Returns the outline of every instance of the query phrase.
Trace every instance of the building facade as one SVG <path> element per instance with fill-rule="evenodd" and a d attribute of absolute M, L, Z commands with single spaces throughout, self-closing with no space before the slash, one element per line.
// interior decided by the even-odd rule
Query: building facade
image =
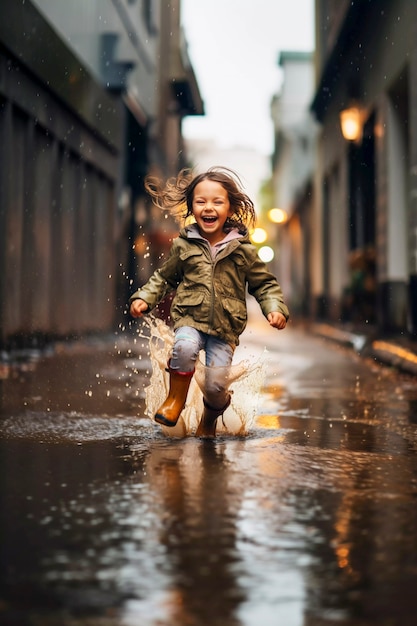
<path fill-rule="evenodd" d="M 167 5 L 157 0 L 72 0 L 66 3 L 43 0 L 19 2 L 3 0 L 2 7 L 9 19 L 0 22 L 0 346 L 6 349 L 50 337 L 70 336 L 112 329 L 122 315 L 133 282 L 145 279 L 151 270 L 152 255 L 159 256 L 168 236 L 155 226 L 155 217 L 144 196 L 143 181 L 147 172 L 170 176 L 186 163 L 180 123 L 185 115 L 203 114 L 203 106 L 180 26 L 180 0 L 173 0 Z"/>
<path fill-rule="evenodd" d="M 271 104 L 271 113 L 274 129 L 274 148 L 272 158 L 272 206 L 282 210 L 286 220 L 278 225 L 268 224 L 269 239 L 274 242 L 276 254 L 275 269 L 291 309 L 293 315 L 308 315 L 311 296 L 311 227 L 310 220 L 313 202 L 312 179 L 315 162 L 317 129 L 309 108 L 314 92 L 314 65 L 312 52 L 282 51 L 279 57 L 279 64 L 282 68 L 283 78 L 281 89 L 273 98 Z"/>
<path fill-rule="evenodd" d="M 375 324 L 380 331 L 388 333 L 417 332 L 417 15 L 417 4 L 406 0 L 316 0 L 316 86 L 311 108 L 320 126 L 317 156 L 313 187 L 314 199 L 311 218 L 311 307 L 316 316 L 330 320 Z M 351 123 L 358 123 L 358 132 L 345 139 L 341 129 L 341 111 L 353 116 Z"/>

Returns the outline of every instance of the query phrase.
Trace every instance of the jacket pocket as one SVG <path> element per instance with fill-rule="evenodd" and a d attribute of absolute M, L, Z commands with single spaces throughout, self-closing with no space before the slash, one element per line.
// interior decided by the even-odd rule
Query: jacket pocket
<path fill-rule="evenodd" d="M 246 326 L 247 320 L 247 313 L 246 302 L 236 298 L 228 297 L 224 297 L 222 300 L 223 309 L 224 313 L 224 317 L 234 334 L 239 335 L 242 333 Z"/>
<path fill-rule="evenodd" d="M 208 313 L 208 302 L 206 298 L 206 294 L 202 291 L 196 290 L 184 290 L 179 289 L 173 301 L 171 312 L 171 315 L 174 321 L 180 318 L 186 318 L 188 317 L 196 321 L 207 321 Z"/>

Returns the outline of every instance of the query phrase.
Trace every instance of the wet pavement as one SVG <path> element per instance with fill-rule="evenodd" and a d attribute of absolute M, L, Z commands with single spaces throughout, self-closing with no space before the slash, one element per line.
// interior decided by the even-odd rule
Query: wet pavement
<path fill-rule="evenodd" d="M 417 380 L 292 326 L 279 333 L 256 316 L 243 337 L 237 356 L 256 359 L 266 346 L 268 365 L 255 421 L 245 436 L 222 434 L 214 441 L 168 437 L 145 414 L 145 390 L 151 373 L 146 341 L 126 331 L 112 337 L 59 345 L 53 354 L 8 371 L 1 382 L 0 440 L 0 624 L 24 626 L 413 626 L 417 623 Z"/>

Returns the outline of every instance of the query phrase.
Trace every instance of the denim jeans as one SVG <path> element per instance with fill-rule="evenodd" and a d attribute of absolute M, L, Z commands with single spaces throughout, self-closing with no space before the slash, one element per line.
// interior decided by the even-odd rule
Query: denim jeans
<path fill-rule="evenodd" d="M 175 332 L 175 336 L 170 365 L 170 369 L 185 372 L 190 372 L 194 370 L 200 351 L 205 350 L 205 362 L 206 366 L 204 384 L 202 391 L 205 400 L 211 407 L 222 408 L 229 400 L 228 385 L 228 370 L 232 362 L 234 348 L 222 340 L 187 326 L 178 328 Z"/>

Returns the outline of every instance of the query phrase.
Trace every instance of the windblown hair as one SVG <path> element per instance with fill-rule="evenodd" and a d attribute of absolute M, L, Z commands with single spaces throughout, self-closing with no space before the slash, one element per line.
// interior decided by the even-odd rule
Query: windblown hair
<path fill-rule="evenodd" d="M 225 232 L 237 227 L 240 232 L 244 232 L 255 225 L 256 215 L 253 202 L 244 191 L 239 176 L 230 168 L 216 166 L 210 168 L 205 172 L 195 175 L 191 169 L 185 168 L 180 171 L 177 177 L 169 178 L 164 185 L 158 178 L 148 176 L 145 181 L 145 188 L 151 197 L 155 205 L 163 210 L 168 211 L 180 224 L 184 224 L 186 219 L 192 215 L 192 206 L 195 187 L 204 180 L 210 180 L 221 184 L 227 192 L 233 215 L 225 222 Z"/>

